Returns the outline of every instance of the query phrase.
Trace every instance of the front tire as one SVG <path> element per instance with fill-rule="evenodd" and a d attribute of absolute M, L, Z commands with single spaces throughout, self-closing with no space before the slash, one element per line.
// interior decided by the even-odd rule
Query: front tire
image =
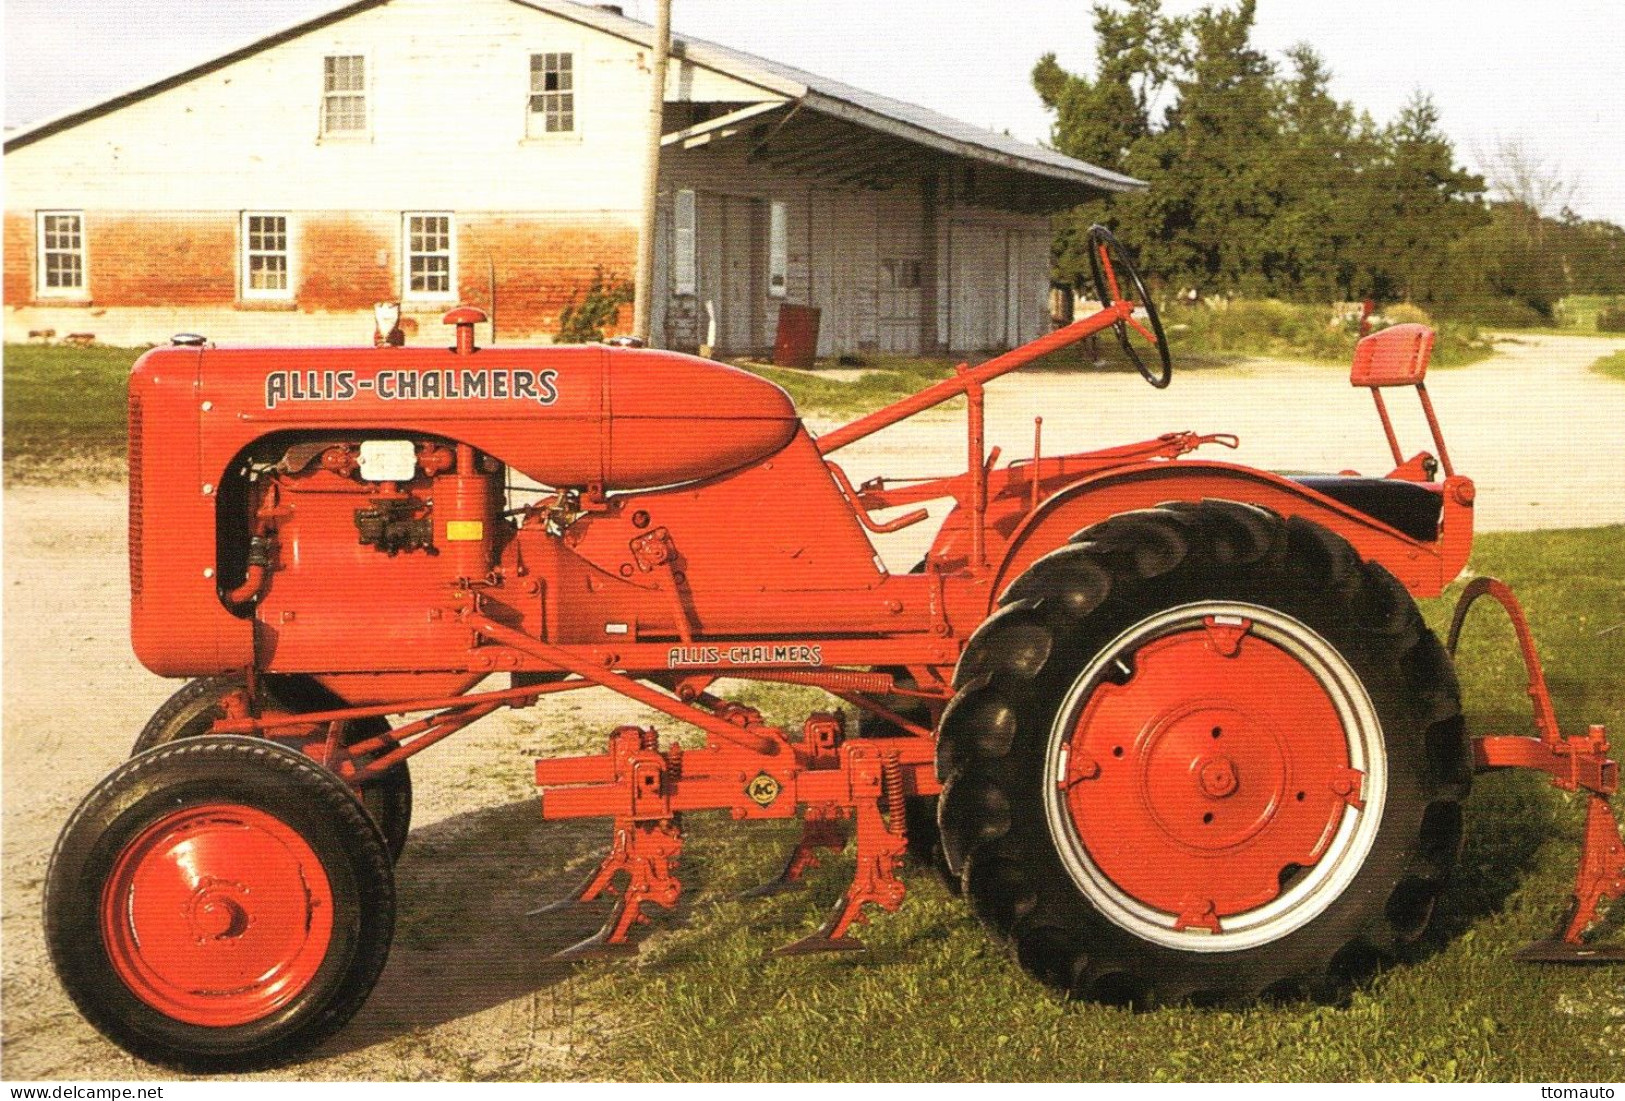
<path fill-rule="evenodd" d="M 240 673 L 229 673 L 190 680 L 172 695 L 148 721 L 132 747 L 132 755 L 181 739 L 208 734 L 216 721 L 226 717 L 225 700 L 232 693 L 246 690 L 246 677 Z M 393 861 L 398 861 L 408 840 L 413 804 L 413 792 L 409 766 L 403 761 L 360 789 L 359 798 L 383 831 Z M 309 677 L 292 675 L 262 676 L 258 704 L 261 710 L 271 709 L 293 713 L 343 707 L 343 703 Z M 388 720 L 381 717 L 353 721 L 348 726 L 348 739 L 351 744 L 389 732 Z"/>
<path fill-rule="evenodd" d="M 129 759 L 86 796 L 60 835 L 48 872 L 44 907 L 47 944 L 62 985 L 90 1024 L 140 1059 L 198 1074 L 243 1071 L 280 1063 L 318 1043 L 344 1024 L 364 1002 L 385 964 L 394 926 L 394 884 L 389 856 L 378 827 L 342 781 L 296 751 L 256 738 L 200 736 L 157 747 Z"/>
<path fill-rule="evenodd" d="M 967 647 L 956 675 L 957 696 L 944 716 L 938 758 L 945 786 L 939 816 L 945 848 L 978 915 L 1038 978 L 1080 996 L 1134 1005 L 1232 1003 L 1339 988 L 1421 934 L 1457 854 L 1470 759 L 1453 670 L 1402 585 L 1325 528 L 1241 504 L 1203 501 L 1124 514 L 1087 529 L 1020 577 Z"/>

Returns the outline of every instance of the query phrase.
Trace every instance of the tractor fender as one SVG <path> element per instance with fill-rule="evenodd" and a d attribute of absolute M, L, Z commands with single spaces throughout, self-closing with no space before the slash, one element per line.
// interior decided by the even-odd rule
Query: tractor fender
<path fill-rule="evenodd" d="M 1347 539 L 1364 559 L 1377 561 L 1396 576 L 1416 597 L 1436 597 L 1464 566 L 1466 553 L 1445 552 L 1454 541 L 1420 542 L 1371 517 L 1282 475 L 1227 463 L 1193 461 L 1139 463 L 1083 479 L 1051 495 L 1021 521 L 1009 537 L 989 594 L 994 602 L 1036 559 L 1060 546 L 1080 530 L 1113 515 L 1175 501 L 1226 500 L 1261 506 L 1284 516 L 1307 519 Z"/>

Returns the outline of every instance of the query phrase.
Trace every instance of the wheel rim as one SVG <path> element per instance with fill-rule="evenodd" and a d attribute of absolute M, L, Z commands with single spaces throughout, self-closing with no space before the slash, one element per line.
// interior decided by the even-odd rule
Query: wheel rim
<path fill-rule="evenodd" d="M 1192 951 L 1234 951 L 1279 940 L 1315 919 L 1343 893 L 1364 862 L 1380 822 L 1387 783 L 1381 724 L 1357 674 L 1327 641 L 1301 622 L 1272 609 L 1240 603 L 1201 603 L 1174 608 L 1140 622 L 1102 650 L 1077 678 L 1058 712 L 1049 741 L 1044 787 L 1047 820 L 1066 871 L 1089 902 L 1116 925 L 1150 942 Z"/>
<path fill-rule="evenodd" d="M 262 1019 L 288 1004 L 310 985 L 325 958 L 332 938 L 333 900 L 327 875 L 311 846 L 289 825 L 264 811 L 236 804 L 211 804 L 173 812 L 153 824 L 121 853 L 102 897 L 102 932 L 111 963 L 122 981 L 138 999 L 177 1021 L 226 1028 Z"/>

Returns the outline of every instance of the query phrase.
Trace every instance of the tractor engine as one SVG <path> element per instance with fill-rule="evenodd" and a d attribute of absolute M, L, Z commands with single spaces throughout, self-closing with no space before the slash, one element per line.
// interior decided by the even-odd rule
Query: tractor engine
<path fill-rule="evenodd" d="M 293 444 L 268 470 L 252 466 L 244 514 L 223 525 L 220 552 L 223 600 L 236 609 L 256 602 L 260 654 L 280 670 L 318 673 L 398 669 L 467 646 L 467 632 L 455 622 L 456 592 L 489 584 L 498 554 L 515 530 L 501 516 L 504 505 L 503 464 L 468 445 L 423 438 L 368 438 Z M 243 530 L 252 531 L 241 562 Z"/>
<path fill-rule="evenodd" d="M 567 583 L 575 605 L 631 608 L 619 621 L 651 620 L 635 611 L 652 586 L 637 586 L 620 560 L 593 563 L 571 549 L 562 529 L 585 513 L 616 515 L 618 496 L 714 479 L 783 451 L 798 434 L 800 423 L 786 394 L 771 383 L 726 365 L 672 353 L 596 346 L 519 349 L 475 347 L 476 310 L 447 315 L 458 331 L 454 346 L 440 348 L 218 349 L 191 338 L 148 353 L 132 369 L 130 384 L 130 543 L 133 644 L 142 663 L 163 676 L 206 676 L 254 666 L 270 673 L 309 673 L 350 704 L 464 690 L 483 676 L 472 632 L 457 618 L 480 601 L 499 609 L 504 621 L 543 637 L 559 637 L 543 606 Z M 557 507 L 545 515 L 507 500 L 509 482 Z M 627 532 L 601 543 L 623 558 L 638 534 L 626 517 Z"/>

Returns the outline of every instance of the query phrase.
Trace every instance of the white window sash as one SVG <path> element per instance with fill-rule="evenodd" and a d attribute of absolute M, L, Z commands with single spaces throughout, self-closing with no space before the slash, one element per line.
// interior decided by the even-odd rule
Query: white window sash
<path fill-rule="evenodd" d="M 241 240 L 240 287 L 241 297 L 246 300 L 289 301 L 293 299 L 294 254 L 291 218 L 285 213 L 258 211 L 244 211 L 240 225 Z M 282 259 L 283 286 L 279 288 L 253 287 L 253 260 L 257 257 L 277 257 Z M 280 250 L 255 247 L 251 228 L 255 219 L 281 218 L 282 226 L 282 246 Z"/>
<path fill-rule="evenodd" d="M 785 201 L 775 200 L 770 202 L 768 292 L 770 297 L 783 298 L 787 296 L 788 286 L 788 210 Z"/>
<path fill-rule="evenodd" d="M 458 296 L 457 285 L 457 243 L 456 218 L 453 213 L 444 211 L 413 211 L 403 213 L 401 224 L 401 297 L 406 302 L 455 302 Z M 414 257 L 446 257 L 446 290 L 428 290 L 412 289 L 413 261 Z M 443 249 L 413 251 L 413 219 L 443 218 L 446 222 L 447 246 Z"/>
<path fill-rule="evenodd" d="M 526 113 L 526 133 L 529 138 L 575 137 L 578 131 L 577 79 L 580 67 L 576 65 L 577 53 L 567 50 L 531 50 L 528 55 Z M 555 71 L 568 80 L 561 79 L 560 84 L 564 86 L 548 92 L 545 87 L 537 88 L 536 77 L 545 73 L 546 57 L 555 57 L 559 63 Z M 559 120 L 556 129 L 548 130 L 549 117 Z M 537 58 L 543 58 L 544 69 L 539 71 L 534 68 Z M 540 111 L 535 108 L 538 97 L 542 102 Z"/>
<path fill-rule="evenodd" d="M 358 51 L 345 53 L 329 53 L 322 56 L 320 76 L 319 133 L 323 138 L 364 138 L 370 135 L 371 125 L 373 67 L 369 53 Z M 361 67 L 360 89 L 329 90 L 327 83 L 327 64 L 330 59 L 359 59 Z M 330 125 L 331 117 L 330 107 L 334 98 L 358 97 L 361 101 L 361 125 L 357 127 L 334 128 Z"/>
<path fill-rule="evenodd" d="M 678 295 L 693 295 L 697 293 L 696 260 L 696 194 L 693 190 L 683 189 L 676 192 L 674 198 L 674 210 L 673 275 L 674 293 Z"/>
<path fill-rule="evenodd" d="M 85 218 L 82 211 L 64 210 L 38 211 L 36 218 L 36 296 L 44 298 L 84 298 L 88 292 L 88 255 Z M 77 258 L 76 281 L 71 284 L 52 286 L 48 282 L 51 256 L 71 256 Z M 54 224 L 51 219 L 74 219 L 73 237 L 76 245 L 66 248 L 48 239 L 47 226 Z M 59 225 L 54 233 L 63 232 Z"/>

